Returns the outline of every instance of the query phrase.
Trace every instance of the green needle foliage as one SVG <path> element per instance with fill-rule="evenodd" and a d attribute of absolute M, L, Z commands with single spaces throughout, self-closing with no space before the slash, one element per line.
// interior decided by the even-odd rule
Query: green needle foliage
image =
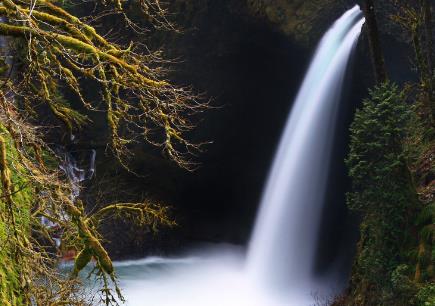
<path fill-rule="evenodd" d="M 406 163 L 403 140 L 406 135 L 406 125 L 410 114 L 409 107 L 404 101 L 404 96 L 394 84 L 387 82 L 370 91 L 370 98 L 364 101 L 362 108 L 357 111 L 351 129 L 351 139 L 350 152 L 346 161 L 353 184 L 352 192 L 348 194 L 348 204 L 351 209 L 360 213 L 362 217 L 360 241 L 358 247 L 358 256 L 355 264 L 352 282 L 356 285 L 355 305 L 395 305 L 389 302 L 395 299 L 395 286 L 392 276 L 401 263 L 406 261 L 406 256 L 403 252 L 410 239 L 407 234 L 410 226 L 409 214 L 415 205 L 414 194 L 410 186 L 410 176 Z"/>
<path fill-rule="evenodd" d="M 350 301 L 345 305 L 401 305 L 405 306 L 416 305 L 433 305 L 433 293 L 434 233 L 434 206 L 432 185 L 424 182 L 433 169 L 434 164 L 428 156 L 434 152 L 433 137 L 425 131 L 422 119 L 418 116 L 419 102 L 414 106 L 407 105 L 405 96 L 394 83 L 386 82 L 376 87 L 370 93 L 370 97 L 364 101 L 363 106 L 357 111 L 350 129 L 351 133 L 350 151 L 346 161 L 352 181 L 352 191 L 348 195 L 347 201 L 350 208 L 361 216 L 360 239 L 352 275 Z"/>

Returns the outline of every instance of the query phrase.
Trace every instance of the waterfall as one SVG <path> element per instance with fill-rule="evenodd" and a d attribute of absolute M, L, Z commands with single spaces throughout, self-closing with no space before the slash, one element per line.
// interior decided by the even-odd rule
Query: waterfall
<path fill-rule="evenodd" d="M 247 260 L 247 272 L 253 281 L 276 288 L 283 286 L 294 288 L 300 286 L 305 287 L 311 279 L 321 213 L 323 206 L 336 121 L 345 73 L 350 56 L 360 34 L 364 19 L 357 5 L 336 21 L 321 40 L 299 92 L 285 127 L 262 198 L 256 223 L 249 246 Z"/>
<path fill-rule="evenodd" d="M 263 195 L 256 223 L 246 256 L 243 250 L 221 245 L 211 250 L 202 249 L 198 252 L 189 254 L 188 260 L 153 258 L 115 263 L 129 306 L 153 305 L 160 306 L 306 306 L 314 304 L 312 293 L 320 292 L 325 295 L 336 292 L 331 277 L 319 281 L 313 275 L 313 270 L 321 213 L 323 209 L 338 110 L 347 66 L 353 49 L 356 44 L 364 21 L 359 7 L 355 6 L 338 19 L 321 40 L 296 100 L 283 133 Z"/>

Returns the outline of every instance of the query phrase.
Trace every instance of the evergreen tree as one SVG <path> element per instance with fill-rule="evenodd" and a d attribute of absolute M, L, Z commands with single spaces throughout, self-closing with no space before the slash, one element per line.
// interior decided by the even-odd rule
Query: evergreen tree
<path fill-rule="evenodd" d="M 350 152 L 346 161 L 352 181 L 352 191 L 348 195 L 348 204 L 351 210 L 359 212 L 362 217 L 360 241 L 358 245 L 358 253 L 354 268 L 352 281 L 354 305 L 410 305 L 407 298 L 399 299 L 396 294 L 406 294 L 406 284 L 403 280 L 397 281 L 407 267 L 401 266 L 406 256 L 403 252 L 405 246 L 409 240 L 407 229 L 410 225 L 408 219 L 409 211 L 413 206 L 413 191 L 410 187 L 409 177 L 404 150 L 404 141 L 406 134 L 406 125 L 410 114 L 409 107 L 404 101 L 404 97 L 396 85 L 386 82 L 376 87 L 370 93 L 370 97 L 364 101 L 362 108 L 357 111 L 353 123 L 350 128 L 351 134 Z"/>

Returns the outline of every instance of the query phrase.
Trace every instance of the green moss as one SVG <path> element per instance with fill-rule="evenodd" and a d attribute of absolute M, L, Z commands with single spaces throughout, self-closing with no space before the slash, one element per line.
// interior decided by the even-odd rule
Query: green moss
<path fill-rule="evenodd" d="M 21 266 L 16 252 L 13 227 L 11 223 L 11 217 L 7 212 L 7 202 L 2 194 L 0 201 L 0 295 L 0 305 L 26 305 L 26 296 L 23 291 L 25 284 L 23 281 Z M 12 185 L 12 199 L 14 204 L 12 210 L 17 228 L 26 236 L 30 235 L 29 227 L 30 219 L 30 207 L 33 197 L 33 191 L 29 186 L 27 180 L 23 178 L 24 169 L 20 167 L 17 161 L 18 155 L 12 139 L 4 127 L 0 126 L 0 134 L 5 141 L 7 152 L 6 158 L 8 166 L 10 170 L 10 178 Z"/>
<path fill-rule="evenodd" d="M 435 284 L 431 283 L 426 284 L 420 288 L 417 294 L 417 302 L 418 302 L 417 306 L 435 306 Z"/>

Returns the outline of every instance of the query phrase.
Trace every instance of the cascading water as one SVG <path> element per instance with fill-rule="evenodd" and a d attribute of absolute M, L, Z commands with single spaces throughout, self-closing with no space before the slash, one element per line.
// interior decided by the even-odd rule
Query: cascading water
<path fill-rule="evenodd" d="M 357 5 L 337 20 L 321 41 L 297 98 L 283 134 L 264 193 L 258 217 L 246 257 L 237 249 L 220 247 L 207 253 L 203 250 L 186 260 L 163 259 L 153 258 L 116 264 L 129 305 L 146 306 L 292 306 L 307 306 L 313 303 L 312 293 L 321 287 L 330 289 L 331 282 L 316 282 L 312 272 L 320 220 L 334 135 L 334 130 L 346 68 L 353 48 L 357 42 L 364 20 Z"/>
<path fill-rule="evenodd" d="M 95 167 L 96 151 L 92 149 L 90 155 L 89 166 L 87 170 L 80 168 L 77 164 L 77 162 L 70 152 L 63 153 L 63 160 L 60 166 L 61 170 L 66 174 L 71 185 L 71 192 L 72 190 L 71 197 L 72 201 L 74 202 L 76 198 L 80 195 L 80 186 L 82 182 L 93 177 L 95 171 Z"/>
<path fill-rule="evenodd" d="M 336 120 L 346 68 L 353 48 L 359 36 L 363 22 L 360 9 L 356 6 L 339 18 L 322 39 L 297 97 L 280 142 L 262 199 L 259 213 L 248 252 L 247 269 L 253 280 L 276 288 L 282 285 L 287 287 L 304 286 L 310 282 L 325 191 L 332 148 Z"/>
<path fill-rule="evenodd" d="M 96 151 L 92 149 L 90 156 L 90 163 L 89 168 L 87 171 L 84 169 L 78 167 L 77 162 L 74 158 L 70 152 L 66 152 L 62 149 L 58 149 L 59 156 L 63 155 L 63 159 L 59 167 L 66 175 L 71 186 L 71 191 L 70 198 L 73 203 L 79 197 L 80 193 L 81 183 L 87 179 L 91 179 L 94 174 L 95 170 L 95 165 Z M 58 223 L 53 222 L 48 218 L 44 216 L 41 216 L 41 224 L 45 226 L 48 229 L 59 229 L 51 237 L 55 242 L 56 247 L 58 248 L 61 246 L 62 236 L 62 232 Z M 68 218 L 67 214 L 63 214 L 63 218 Z"/>

